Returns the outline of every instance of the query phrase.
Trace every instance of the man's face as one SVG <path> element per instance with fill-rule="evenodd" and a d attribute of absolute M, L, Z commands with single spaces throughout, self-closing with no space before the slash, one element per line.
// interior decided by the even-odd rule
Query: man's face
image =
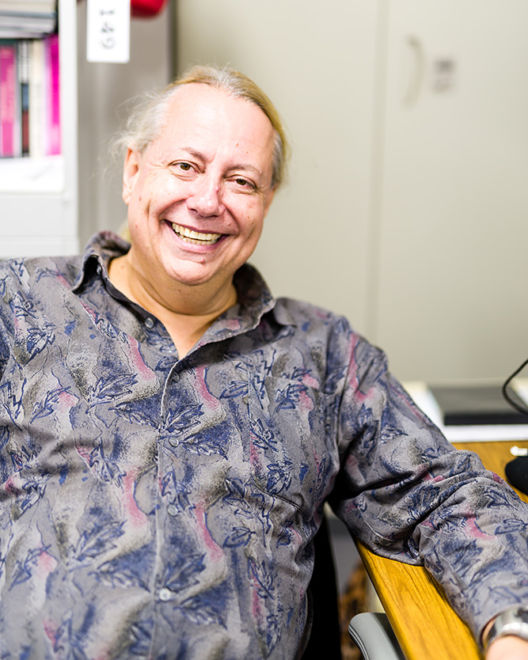
<path fill-rule="evenodd" d="M 123 199 L 128 206 L 129 225 L 133 246 L 130 255 L 134 257 L 136 267 L 151 283 L 166 282 L 166 277 L 185 285 L 212 284 L 219 287 L 230 286 L 234 272 L 250 257 L 262 232 L 263 220 L 273 197 L 271 186 L 274 133 L 270 122 L 261 110 L 249 101 L 231 96 L 224 91 L 202 84 L 189 84 L 178 89 L 170 103 L 164 129 L 142 154 L 129 150 L 124 167 Z"/>

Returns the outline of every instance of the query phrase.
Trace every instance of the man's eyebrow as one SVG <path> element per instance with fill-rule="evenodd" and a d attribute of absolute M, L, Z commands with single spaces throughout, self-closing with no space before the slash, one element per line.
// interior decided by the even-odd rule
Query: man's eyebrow
<path fill-rule="evenodd" d="M 262 176 L 263 174 L 261 170 L 254 166 L 248 163 L 235 163 L 229 168 L 230 172 L 232 170 L 239 170 L 250 171 L 254 173 L 258 176 Z"/>
<path fill-rule="evenodd" d="M 181 150 L 194 157 L 204 161 L 206 160 L 205 156 L 200 152 L 190 147 L 186 147 L 185 146 L 181 147 Z"/>
<path fill-rule="evenodd" d="M 235 163 L 229 166 L 228 171 L 233 171 L 237 170 L 250 171 L 260 177 L 263 176 L 263 172 L 255 166 L 249 163 L 239 162 L 241 163 Z M 200 160 L 207 163 L 207 159 L 204 154 L 191 147 L 186 147 L 184 146 L 180 149 L 185 152 L 191 156 Z"/>

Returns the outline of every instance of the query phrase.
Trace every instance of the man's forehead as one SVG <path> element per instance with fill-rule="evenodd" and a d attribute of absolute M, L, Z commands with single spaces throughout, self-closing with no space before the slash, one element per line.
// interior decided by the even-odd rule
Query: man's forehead
<path fill-rule="evenodd" d="M 222 145 L 236 152 L 245 151 L 260 161 L 259 170 L 271 163 L 273 155 L 274 131 L 270 121 L 263 111 L 252 101 L 235 96 L 226 90 L 202 83 L 189 83 L 178 88 L 171 98 L 168 106 L 163 128 L 157 140 L 157 149 L 170 150 L 177 146 L 188 151 L 196 150 L 204 155 Z M 262 158 L 267 162 L 262 164 Z"/>
<path fill-rule="evenodd" d="M 192 123 L 202 119 L 213 118 L 223 111 L 228 113 L 235 112 L 253 116 L 259 124 L 266 129 L 274 131 L 268 118 L 259 106 L 250 100 L 236 95 L 225 89 L 204 83 L 188 83 L 178 87 L 171 96 L 167 110 L 169 123 L 172 118 L 184 114 Z"/>

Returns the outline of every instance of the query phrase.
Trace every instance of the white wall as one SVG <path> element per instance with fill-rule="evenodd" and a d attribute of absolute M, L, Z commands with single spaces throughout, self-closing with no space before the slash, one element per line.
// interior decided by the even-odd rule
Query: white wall
<path fill-rule="evenodd" d="M 127 64 L 90 63 L 86 61 L 86 1 L 78 4 L 79 147 L 79 175 L 80 237 L 82 246 L 92 234 L 101 229 L 118 230 L 124 222 L 126 209 L 121 200 L 121 167 L 110 160 L 108 153 L 109 142 L 121 123 L 124 115 L 123 102 L 145 91 L 165 85 L 171 78 L 170 11 L 168 7 L 157 17 L 145 19 L 133 19 L 131 23 L 130 50 L 130 60 Z"/>

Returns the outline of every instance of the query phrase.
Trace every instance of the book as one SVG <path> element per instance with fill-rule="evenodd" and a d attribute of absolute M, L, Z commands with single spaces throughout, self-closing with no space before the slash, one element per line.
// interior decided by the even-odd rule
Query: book
<path fill-rule="evenodd" d="M 44 45 L 42 39 L 29 41 L 30 56 L 29 61 L 29 137 L 30 151 L 29 155 L 34 158 L 39 158 L 45 156 L 45 121 L 44 90 Z"/>
<path fill-rule="evenodd" d="M 18 90 L 17 53 L 18 46 L 16 41 L 2 40 L 0 44 L 0 157 L 11 157 L 21 155 L 21 147 L 20 130 L 21 122 L 19 113 L 20 107 Z"/>
<path fill-rule="evenodd" d="M 445 426 L 522 424 L 528 424 L 528 414 L 524 414 L 518 411 L 507 402 L 502 393 L 502 383 L 490 384 L 454 385 L 430 386 L 429 389 L 437 404 L 442 416 L 442 422 Z M 511 397 L 515 399 L 520 406 L 526 406 L 525 402 L 512 390 Z"/>
<path fill-rule="evenodd" d="M 29 91 L 30 69 L 29 65 L 30 51 L 29 41 L 23 40 L 18 43 L 18 73 L 20 101 L 21 131 L 21 154 L 24 156 L 29 155 L 30 149 L 29 116 Z"/>
<path fill-rule="evenodd" d="M 56 5 L 56 0 L 0 0 L 0 13 L 20 13 L 24 14 L 37 13 L 47 13 L 55 11 Z"/>
<path fill-rule="evenodd" d="M 57 24 L 57 0 L 0 0 L 0 38 L 37 38 L 55 31 Z"/>
<path fill-rule="evenodd" d="M 58 35 L 54 34 L 43 38 L 44 50 L 44 61 L 45 81 L 44 90 L 46 95 L 45 104 L 46 111 L 45 112 L 46 122 L 44 133 L 46 140 L 45 155 L 56 155 L 61 153 L 60 100 L 59 44 Z"/>

